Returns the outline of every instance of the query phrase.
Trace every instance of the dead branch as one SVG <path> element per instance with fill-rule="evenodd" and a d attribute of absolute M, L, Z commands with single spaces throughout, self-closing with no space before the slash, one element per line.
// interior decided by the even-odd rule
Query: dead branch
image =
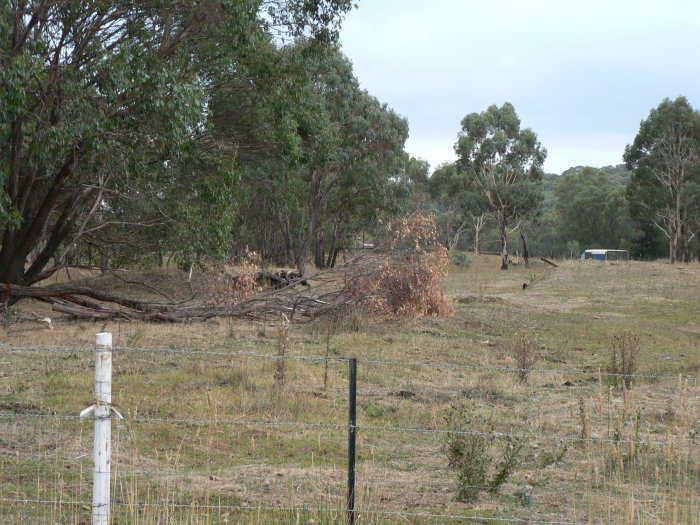
<path fill-rule="evenodd" d="M 541 260 L 550 265 L 554 267 L 560 267 L 555 263 L 543 257 L 540 257 Z"/>
<path fill-rule="evenodd" d="M 152 302 L 124 297 L 85 286 L 77 286 L 65 283 L 48 286 L 23 286 L 0 283 L 0 298 L 34 298 L 51 304 L 54 311 L 82 319 L 115 319 L 178 322 L 202 321 L 215 317 L 244 317 L 258 319 L 278 318 L 283 315 L 296 322 L 306 322 L 353 304 L 358 304 L 376 314 L 421 315 L 442 315 L 450 310 L 430 268 L 435 255 L 424 252 L 402 253 L 398 255 L 382 255 L 366 252 L 334 268 L 303 276 L 297 273 L 284 271 L 264 274 L 257 271 L 248 276 L 232 276 L 216 281 L 220 288 L 228 286 L 234 289 L 228 296 L 218 293 L 201 304 L 186 304 L 182 301 L 165 303 Z M 255 287 L 252 294 L 237 295 L 236 286 L 241 283 L 249 285 L 251 275 Z M 267 287 L 260 290 L 258 279 L 267 278 Z"/>

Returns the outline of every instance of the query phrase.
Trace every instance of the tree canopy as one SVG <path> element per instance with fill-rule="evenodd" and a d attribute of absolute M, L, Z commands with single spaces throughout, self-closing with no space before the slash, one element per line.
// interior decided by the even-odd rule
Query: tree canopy
<path fill-rule="evenodd" d="M 521 129 L 519 119 L 512 104 L 506 102 L 500 108 L 493 104 L 484 113 L 471 113 L 462 120 L 462 127 L 455 148 L 458 157 L 457 164 L 458 169 L 466 172 L 473 185 L 483 194 L 498 225 L 502 248 L 502 269 L 508 269 L 508 226 L 536 212 L 542 197 L 540 186 L 542 175 L 542 166 L 546 157 L 546 149 L 541 146 L 535 133 L 529 128 Z"/>
<path fill-rule="evenodd" d="M 685 97 L 679 97 L 673 101 L 666 99 L 656 108 L 652 109 L 647 119 L 641 122 L 639 131 L 633 143 L 626 147 L 624 160 L 633 173 L 628 193 L 633 215 L 638 218 L 648 218 L 668 238 L 671 261 L 690 261 L 690 242 L 700 229 L 700 113 L 691 106 Z"/>
<path fill-rule="evenodd" d="M 0 235 L 0 282 L 32 285 L 66 263 L 79 248 L 96 244 L 102 252 L 131 245 L 135 254 L 141 251 L 140 241 L 148 239 L 154 252 L 165 242 L 181 244 L 183 231 L 196 242 L 181 252 L 222 250 L 232 217 L 232 189 L 238 179 L 237 150 L 253 150 L 255 132 L 240 140 L 219 140 L 210 117 L 215 92 L 230 73 L 237 77 L 238 86 L 256 86 L 251 59 L 263 47 L 275 52 L 270 42 L 281 37 L 304 37 L 320 43 L 331 41 L 344 12 L 352 7 L 348 0 L 320 0 L 192 2 L 105 2 L 94 0 L 11 0 L 0 5 Z M 217 221 L 210 220 L 211 213 L 217 213 Z M 258 119 L 253 126 L 265 127 Z"/>

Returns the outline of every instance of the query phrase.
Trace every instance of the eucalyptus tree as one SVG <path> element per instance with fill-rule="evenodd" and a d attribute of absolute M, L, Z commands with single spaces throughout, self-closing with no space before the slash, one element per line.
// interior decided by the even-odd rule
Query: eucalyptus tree
<path fill-rule="evenodd" d="M 353 74 L 351 64 L 334 45 L 321 46 L 299 38 L 295 43 L 265 51 L 276 56 L 276 72 L 268 70 L 269 61 L 264 63 L 265 72 L 253 75 L 257 83 L 267 85 L 263 91 L 252 90 L 247 94 L 239 89 L 229 90 L 224 86 L 213 106 L 213 116 L 224 136 L 239 137 L 249 135 L 250 152 L 242 141 L 241 155 L 245 157 L 243 180 L 248 195 L 264 194 L 264 198 L 255 198 L 256 212 L 237 224 L 237 233 L 245 232 L 250 245 L 260 249 L 267 256 L 297 266 L 303 274 L 309 255 L 319 267 L 331 265 L 339 249 L 347 245 L 356 231 L 373 224 L 392 206 L 398 194 L 393 178 L 401 169 L 407 132 L 407 122 L 362 89 Z M 252 232 L 262 230 L 273 235 L 256 239 Z M 264 121 L 264 126 L 250 130 L 250 122 Z M 282 239 L 283 257 L 274 238 Z M 276 223 L 276 233 L 268 227 L 271 220 Z M 268 226 L 262 228 L 258 221 L 268 222 Z"/>
<path fill-rule="evenodd" d="M 542 166 L 546 157 L 546 152 L 537 139 L 537 135 L 529 128 L 521 129 L 519 119 L 512 104 L 506 102 L 500 108 L 492 104 L 485 112 L 468 114 L 461 122 L 462 128 L 454 148 L 458 156 L 457 165 L 458 169 L 465 172 L 473 185 L 484 197 L 491 213 L 497 223 L 502 247 L 502 258 L 501 269 L 508 269 L 508 242 L 509 226 L 516 225 L 522 219 L 536 212 L 542 198 L 540 186 L 542 175 Z"/>
<path fill-rule="evenodd" d="M 408 124 L 406 120 L 366 91 L 360 89 L 354 76 L 344 84 L 334 86 L 326 85 L 331 90 L 324 92 L 334 122 L 338 126 L 340 142 L 335 160 L 317 173 L 322 179 L 320 186 L 326 195 L 318 194 L 318 200 L 321 222 L 317 225 L 316 240 L 316 266 L 331 266 L 339 248 L 349 243 L 358 230 L 373 229 L 380 220 L 399 212 L 402 196 L 402 188 L 395 182 L 404 169 L 404 147 L 408 134 Z M 349 60 L 337 54 L 336 59 L 350 66 Z M 322 255 L 325 251 L 328 256 L 324 265 Z M 310 214 L 315 212 L 310 208 Z"/>
<path fill-rule="evenodd" d="M 671 262 L 688 262 L 690 258 L 690 242 L 700 229 L 700 113 L 691 106 L 685 97 L 679 97 L 673 101 L 666 99 L 656 108 L 652 109 L 647 119 L 641 122 L 639 131 L 633 143 L 625 148 L 624 158 L 627 168 L 633 170 L 632 178 L 627 193 L 633 215 L 637 219 L 649 219 L 667 237 Z"/>
<path fill-rule="evenodd" d="M 173 232 L 182 219 L 200 224 L 189 232 L 209 233 L 204 208 L 187 215 L 175 201 L 189 193 L 191 206 L 206 202 L 206 197 L 228 209 L 223 189 L 230 191 L 236 177 L 232 163 L 235 145 L 213 141 L 207 108 L 211 91 L 222 71 L 236 71 L 240 58 L 255 52 L 259 42 L 281 34 L 332 37 L 338 21 L 352 3 L 345 0 L 225 1 L 178 2 L 71 0 L 11 0 L 0 4 L 0 283 L 34 284 L 62 266 L 83 237 L 100 233 L 102 242 L 135 242 L 143 231 L 166 226 Z M 112 237 L 106 233 L 121 228 L 126 235 Z"/>
<path fill-rule="evenodd" d="M 455 163 L 444 163 L 435 170 L 429 180 L 430 193 L 434 200 L 438 219 L 445 245 L 451 250 L 456 248 L 462 235 L 467 231 L 471 231 L 473 240 L 473 251 L 479 255 L 481 233 L 489 219 L 489 209 L 484 196 L 474 185 L 467 173 L 459 171 Z"/>

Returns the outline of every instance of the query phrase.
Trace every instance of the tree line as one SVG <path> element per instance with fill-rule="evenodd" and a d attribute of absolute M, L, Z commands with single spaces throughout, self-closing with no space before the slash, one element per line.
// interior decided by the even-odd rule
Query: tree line
<path fill-rule="evenodd" d="M 109 267 L 157 264 L 172 260 L 185 268 L 250 248 L 271 261 L 303 269 L 310 257 L 320 266 L 330 265 L 358 228 L 370 227 L 393 207 L 403 189 L 396 179 L 405 155 L 402 149 L 408 133 L 408 122 L 361 88 L 337 43 L 337 31 L 345 13 L 354 6 L 350 0 L 209 0 L 197 1 L 10 0 L 0 7 L 0 282 L 22 285 L 36 284 L 66 265 L 98 265 Z"/>
<path fill-rule="evenodd" d="M 252 250 L 270 264 L 297 267 L 303 275 L 310 262 L 320 269 L 334 266 L 340 253 L 364 235 L 372 239 L 392 217 L 418 210 L 433 211 L 440 225 L 442 242 L 451 249 L 478 249 L 496 239 L 505 269 L 515 243 L 519 252 L 562 255 L 597 246 L 628 248 L 639 257 L 671 256 L 672 261 L 689 261 L 697 252 L 700 200 L 700 116 L 684 98 L 665 101 L 651 112 L 625 153 L 625 168 L 572 168 L 559 177 L 542 173 L 546 152 L 531 129 L 524 128 L 510 103 L 464 117 L 455 147 L 459 160 L 430 172 L 427 163 L 404 152 L 409 122 L 362 88 L 336 39 L 344 15 L 354 7 L 352 0 L 207 0 L 197 1 L 10 0 L 0 4 L 0 283 L 31 286 L 69 265 L 94 265 L 103 267 L 150 266 L 173 262 L 185 269 Z"/>
<path fill-rule="evenodd" d="M 455 148 L 459 160 L 439 166 L 428 178 L 426 169 L 418 190 L 425 194 L 424 203 L 432 207 L 440 221 L 444 243 L 451 247 L 482 251 L 484 243 L 491 252 L 496 245 L 502 256 L 502 268 L 506 270 L 514 250 L 527 260 L 530 253 L 553 257 L 576 257 L 586 248 L 628 249 L 635 258 L 670 257 L 671 262 L 688 262 L 700 255 L 700 247 L 696 235 L 700 229 L 700 114 L 683 96 L 674 100 L 666 99 L 641 122 L 639 132 L 621 154 L 625 164 L 600 168 L 576 165 L 559 175 L 545 174 L 541 168 L 547 155 L 532 129 L 520 129 L 520 121 L 512 104 L 492 105 L 484 113 L 471 113 L 464 118 Z M 514 242 L 519 248 L 509 249 Z"/>

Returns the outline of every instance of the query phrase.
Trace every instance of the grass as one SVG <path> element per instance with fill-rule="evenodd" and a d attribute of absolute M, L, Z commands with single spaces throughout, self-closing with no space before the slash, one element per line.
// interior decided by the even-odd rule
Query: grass
<path fill-rule="evenodd" d="M 640 338 L 635 370 L 641 375 L 700 376 L 700 264 L 676 268 L 665 263 L 569 261 L 556 268 L 541 264 L 498 271 L 498 257 L 477 257 L 468 269 L 454 268 L 442 283 L 457 307 L 452 317 L 414 320 L 380 320 L 354 316 L 329 327 L 327 320 L 290 328 L 285 349 L 287 356 L 325 356 L 415 364 L 359 363 L 359 426 L 442 429 L 449 408 L 467 400 L 498 432 L 538 437 L 523 439 L 522 462 L 496 495 L 482 491 L 474 504 L 456 501 L 456 473 L 449 468 L 443 434 L 364 428 L 358 435 L 358 524 L 480 522 L 466 517 L 632 524 L 692 524 L 700 513 L 700 405 L 696 381 L 639 377 L 630 389 L 617 387 L 606 376 L 614 336 L 630 332 Z M 343 425 L 347 422 L 347 364 L 310 361 L 286 360 L 284 386 L 278 385 L 274 360 L 228 355 L 178 354 L 115 350 L 113 398 L 128 422 L 114 424 L 113 494 L 115 523 L 344 523 L 346 451 L 345 427 L 262 425 L 255 422 Z M 92 468 L 90 423 L 52 418 L 0 418 L 0 523 L 88 523 Z M 78 323 L 58 318 L 51 333 L 28 322 L 14 322 L 0 329 L 0 341 L 9 346 L 90 349 L 96 332 L 112 331 L 116 347 L 164 348 L 215 352 L 277 354 L 278 324 L 218 319 L 201 324 L 173 325 L 118 322 Z M 92 402 L 93 358 L 89 352 L 0 351 L 0 412 L 18 415 L 39 414 L 76 415 Z M 516 372 L 497 369 L 518 367 L 512 347 L 524 331 L 532 335 L 537 368 L 588 372 L 583 374 L 530 372 L 524 384 Z M 449 363 L 493 369 L 424 366 L 419 363 Z M 80 503 L 9 503 L 1 498 Z M 180 422 L 137 421 L 133 418 L 188 420 Z M 432 517 L 425 514 L 464 516 L 464 520 Z M 41 305 L 18 305 L 45 314 Z M 471 431 L 488 431 L 475 424 Z"/>

